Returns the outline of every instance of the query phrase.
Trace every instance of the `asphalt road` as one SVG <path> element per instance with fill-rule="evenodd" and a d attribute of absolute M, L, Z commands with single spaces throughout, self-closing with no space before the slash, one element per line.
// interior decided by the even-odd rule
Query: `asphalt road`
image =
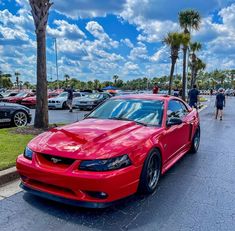
<path fill-rule="evenodd" d="M 202 136 L 200 148 L 198 153 L 194 155 L 188 154 L 184 157 L 162 177 L 156 193 L 147 197 L 136 195 L 125 200 L 120 204 L 104 210 L 92 210 L 73 207 L 60 204 L 36 197 L 27 193 L 21 192 L 0 201 L 0 231 L 21 230 L 19 231 L 28 230 L 38 231 L 45 230 L 70 231 L 77 230 L 81 231 L 86 230 L 102 230 L 106 231 L 127 230 L 137 230 L 141 231 L 148 230 L 155 230 L 174 231 L 183 230 L 187 231 L 191 230 L 212 231 L 235 231 L 235 138 L 235 97 L 228 100 L 225 110 L 225 116 L 223 121 L 215 120 L 213 115 L 214 107 L 214 100 L 208 103 L 208 108 L 201 112 L 201 126 Z"/>

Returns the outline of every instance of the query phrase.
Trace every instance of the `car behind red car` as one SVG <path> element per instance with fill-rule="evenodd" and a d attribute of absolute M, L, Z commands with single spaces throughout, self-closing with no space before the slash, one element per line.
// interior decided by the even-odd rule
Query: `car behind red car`
<path fill-rule="evenodd" d="M 32 108 L 36 106 L 36 96 L 31 96 L 33 97 L 28 97 L 24 98 L 21 102 L 21 104 L 30 108 Z M 51 98 L 55 97 L 59 95 L 57 92 L 48 92 L 48 99 Z"/>
<path fill-rule="evenodd" d="M 53 129 L 38 136 L 29 143 L 24 152 L 17 160 L 17 168 L 22 180 L 21 187 L 27 191 L 42 197 L 70 204 L 87 207 L 100 208 L 108 206 L 120 199 L 138 192 L 151 193 L 156 189 L 160 175 L 165 173 L 173 164 L 189 151 L 194 153 L 198 150 L 200 138 L 200 127 L 198 111 L 191 109 L 188 105 L 177 97 L 152 95 L 128 95 L 111 98 L 89 114 L 84 120 L 73 124 Z"/>
<path fill-rule="evenodd" d="M 24 98 L 31 97 L 35 95 L 35 93 L 31 92 L 27 92 L 21 91 L 23 92 L 19 92 L 17 95 L 4 98 L 1 100 L 2 102 L 13 103 L 21 104 L 21 103 Z"/>

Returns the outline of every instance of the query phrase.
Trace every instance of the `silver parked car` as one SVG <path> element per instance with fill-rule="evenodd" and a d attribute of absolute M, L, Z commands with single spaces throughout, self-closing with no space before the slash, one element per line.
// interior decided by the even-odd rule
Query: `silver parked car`
<path fill-rule="evenodd" d="M 74 101 L 75 107 L 81 110 L 91 110 L 93 109 L 100 104 L 106 100 L 112 97 L 112 95 L 108 93 L 102 92 L 100 93 L 96 93 L 88 95 L 85 97 L 81 97 L 77 99 Z"/>

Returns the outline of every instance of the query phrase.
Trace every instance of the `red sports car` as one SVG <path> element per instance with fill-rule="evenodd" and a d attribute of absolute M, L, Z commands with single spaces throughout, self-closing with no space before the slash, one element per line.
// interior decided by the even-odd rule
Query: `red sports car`
<path fill-rule="evenodd" d="M 32 108 L 36 106 L 36 96 L 31 96 L 33 97 L 28 97 L 24 98 L 21 102 L 21 104 L 30 108 Z M 55 92 L 48 92 L 48 99 L 51 98 L 58 96 L 59 94 Z"/>
<path fill-rule="evenodd" d="M 35 95 L 35 93 L 31 92 L 19 92 L 18 94 L 14 96 L 8 97 L 2 99 L 2 102 L 15 103 L 21 104 L 22 100 L 27 97 L 30 97 Z"/>
<path fill-rule="evenodd" d="M 99 208 L 109 206 L 114 202 L 137 192 L 152 193 L 156 188 L 160 175 L 165 173 L 173 164 L 189 151 L 194 153 L 198 150 L 200 139 L 200 127 L 198 111 L 191 109 L 186 103 L 176 97 L 152 95 L 125 95 L 111 98 L 86 116 L 84 120 L 73 124 L 53 129 L 38 136 L 29 143 L 24 152 L 17 160 L 17 168 L 22 180 L 21 187 L 26 190 L 39 196 L 66 203 L 82 206 Z"/>

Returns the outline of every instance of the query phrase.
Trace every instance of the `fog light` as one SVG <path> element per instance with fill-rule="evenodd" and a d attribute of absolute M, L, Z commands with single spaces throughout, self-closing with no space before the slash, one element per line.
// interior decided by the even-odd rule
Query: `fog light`
<path fill-rule="evenodd" d="M 87 194 L 91 197 L 99 199 L 106 199 L 108 196 L 108 194 L 104 192 L 100 192 L 90 191 L 86 191 Z"/>

